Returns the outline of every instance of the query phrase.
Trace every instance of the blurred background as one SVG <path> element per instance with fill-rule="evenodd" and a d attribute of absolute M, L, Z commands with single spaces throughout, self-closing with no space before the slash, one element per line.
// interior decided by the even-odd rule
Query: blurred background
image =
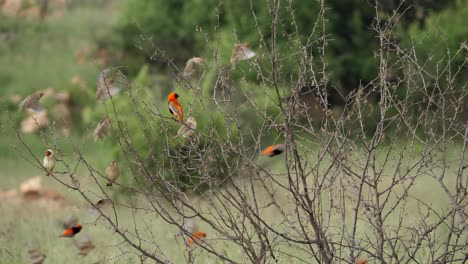
<path fill-rule="evenodd" d="M 83 144 L 83 152 L 88 155 L 98 169 L 104 170 L 110 159 L 125 160 L 116 137 L 93 143 L 92 132 L 97 123 L 106 115 L 106 105 L 96 103 L 97 77 L 102 70 L 117 67 L 126 75 L 129 85 L 136 89 L 136 96 L 150 100 L 162 114 L 167 116 L 167 95 L 174 90 L 182 95 L 182 102 L 187 103 L 193 91 L 187 90 L 177 77 L 189 58 L 201 56 L 220 67 L 208 67 L 202 82 L 191 82 L 195 86 L 199 85 L 206 96 L 213 93 L 217 68 L 227 66 L 235 43 L 247 42 L 258 55 L 258 62 L 268 61 L 269 40 L 271 36 L 271 21 L 269 1 L 207 0 L 111 0 L 0 0 L 0 103 L 2 110 L 0 119 L 2 134 L 0 141 L 0 190 L 16 189 L 26 179 L 43 173 L 34 162 L 23 157 L 27 155 L 18 143 L 16 133 L 20 133 L 33 152 L 40 156 L 46 148 L 59 143 L 70 159 L 75 155 L 74 147 Z M 326 38 L 322 38 L 322 29 L 314 27 L 318 14 L 323 11 L 317 1 L 295 1 L 281 6 L 281 35 L 277 42 L 286 97 L 291 78 L 297 78 L 299 53 L 289 54 L 294 47 L 293 40 L 306 41 L 311 35 L 313 40 L 308 51 L 318 66 L 325 58 L 328 82 L 326 86 L 329 108 L 340 112 L 347 95 L 374 82 L 379 73 L 379 60 L 376 54 L 380 45 L 374 29 L 378 24 L 375 19 L 376 9 L 381 21 L 386 21 L 397 7 L 401 12 L 397 21 L 387 21 L 395 26 L 390 38 L 404 48 L 415 48 L 418 58 L 429 72 L 437 72 L 440 61 L 449 59 L 447 66 L 460 71 L 455 81 L 449 84 L 459 89 L 466 88 L 468 68 L 464 66 L 468 51 L 466 47 L 468 4 L 466 0 L 423 0 L 405 1 L 401 6 L 392 0 L 384 0 L 376 7 L 358 0 L 329 0 L 325 2 Z M 131 98 L 122 93 L 116 106 L 122 117 L 121 121 L 126 123 L 138 150 L 148 155 L 151 151 L 137 121 Z M 27 112 L 18 112 L 18 104 L 27 96 L 39 90 L 47 91 L 42 101 L 47 111 L 35 121 Z M 241 66 L 230 74 L 240 88 L 245 81 L 253 91 L 263 83 L 255 72 Z M 15 228 L 15 213 L 2 207 L 10 216 L 0 231 L 10 232 L 8 228 Z M 257 124 L 248 114 L 248 109 L 240 109 L 240 114 L 245 113 L 244 126 L 254 129 Z M 206 120 L 214 113 L 207 111 L 197 111 L 197 120 Z M 371 134 L 378 119 L 368 118 L 366 124 Z M 167 132 L 160 128 L 151 139 L 155 146 L 161 141 L 157 135 Z M 370 100 L 373 107 L 378 108 L 378 90 Z M 468 120 L 468 107 L 465 103 L 460 120 Z M 312 112 L 317 123 L 319 129 L 321 110 Z M 414 102 L 424 101 L 423 94 L 414 93 Z M 390 81 L 397 79 L 401 72 L 395 71 L 388 77 Z M 61 188 L 49 179 L 45 184 L 53 189 Z M 405 88 L 397 88 L 394 93 L 405 95 Z M 122 176 L 122 183 L 131 182 L 131 176 Z M 274 141 L 277 135 L 273 133 L 264 136 Z M 289 14 L 291 10 L 295 10 L 295 24 Z M 29 227 L 22 227 L 22 234 L 30 232 Z M 269 108 L 268 113 L 275 114 L 279 109 Z M 447 79 L 440 79 L 439 85 L 446 85 Z M 50 128 L 60 136 L 53 137 Z M 326 46 L 326 53 L 322 55 L 322 46 Z M 223 127 L 223 122 L 220 117 L 218 126 Z M 265 72 L 271 66 L 265 62 Z M 18 248 L 22 246 L 23 240 L 17 242 Z M 251 9 L 255 11 L 256 21 L 252 15 Z M 49 145 L 45 147 L 44 140 L 49 141 Z M 436 89 L 431 83 L 429 89 Z M 456 53 L 464 45 L 464 49 Z"/>

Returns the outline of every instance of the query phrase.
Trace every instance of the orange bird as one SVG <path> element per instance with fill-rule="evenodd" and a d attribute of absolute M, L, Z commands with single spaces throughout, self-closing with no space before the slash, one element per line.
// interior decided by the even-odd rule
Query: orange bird
<path fill-rule="evenodd" d="M 264 150 L 262 151 L 262 155 L 268 156 L 271 157 L 278 155 L 284 152 L 285 151 L 285 147 L 284 144 L 276 144 L 268 147 Z"/>
<path fill-rule="evenodd" d="M 168 107 L 171 114 L 180 121 L 183 122 L 183 112 L 182 107 L 178 101 L 179 96 L 177 93 L 173 92 L 169 94 L 168 99 Z"/>
<path fill-rule="evenodd" d="M 76 224 L 76 225 L 72 227 L 65 230 L 60 236 L 61 237 L 73 237 L 82 230 L 82 225 L 80 224 Z"/>
<path fill-rule="evenodd" d="M 192 235 L 194 236 L 189 237 L 187 243 L 188 241 L 188 245 L 191 246 L 195 243 L 195 240 L 197 240 L 205 238 L 208 235 L 204 232 L 197 231 Z"/>

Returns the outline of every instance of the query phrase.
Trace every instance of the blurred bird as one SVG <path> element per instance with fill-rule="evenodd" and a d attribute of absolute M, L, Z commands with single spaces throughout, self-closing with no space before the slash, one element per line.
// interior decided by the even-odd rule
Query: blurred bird
<path fill-rule="evenodd" d="M 115 86 L 115 80 L 114 76 L 111 76 L 112 71 L 111 73 L 110 69 L 105 69 L 99 74 L 98 79 L 98 83 L 96 95 L 98 101 L 103 101 L 111 96 L 113 96 L 120 92 L 121 88 Z"/>
<path fill-rule="evenodd" d="M 356 264 L 367 264 L 367 263 L 366 259 L 356 259 Z"/>
<path fill-rule="evenodd" d="M 77 225 L 78 223 L 78 219 L 75 215 L 71 214 L 69 214 L 67 220 L 65 221 L 61 220 L 57 220 L 56 223 L 61 226 L 62 229 L 67 229 L 72 228 L 72 227 Z"/>
<path fill-rule="evenodd" d="M 106 186 L 110 187 L 120 175 L 120 172 L 115 161 L 110 161 L 110 162 L 105 171 L 105 175 L 106 177 L 109 181 Z"/>
<path fill-rule="evenodd" d="M 98 139 L 103 139 L 107 134 L 109 130 L 111 124 L 111 120 L 107 117 L 106 118 L 100 121 L 95 129 L 93 133 L 95 143 Z"/>
<path fill-rule="evenodd" d="M 207 235 L 206 232 L 202 232 L 198 230 L 198 226 L 194 221 L 190 220 L 186 223 L 185 229 L 191 234 L 187 240 L 187 244 L 189 247 L 194 245 L 194 242 L 195 244 L 197 240 L 201 240 L 205 238 L 206 238 Z"/>
<path fill-rule="evenodd" d="M 182 107 L 178 101 L 179 96 L 177 93 L 173 92 L 169 94 L 168 99 L 168 107 L 171 114 L 180 121 L 183 122 L 183 112 Z"/>
<path fill-rule="evenodd" d="M 180 128 L 177 133 L 176 137 L 182 136 L 184 138 L 189 138 L 195 134 L 195 130 L 197 126 L 197 124 L 194 118 L 195 117 L 188 117 L 186 124 L 182 124 Z"/>
<path fill-rule="evenodd" d="M 186 64 L 183 74 L 182 72 L 182 77 L 187 78 L 191 76 L 195 71 L 197 66 L 203 62 L 204 60 L 203 58 L 199 57 L 193 57 L 186 62 Z"/>
<path fill-rule="evenodd" d="M 88 210 L 89 214 L 94 214 L 96 212 L 96 208 L 97 208 L 101 209 L 110 204 L 111 204 L 111 199 L 108 198 L 104 198 L 99 200 L 95 203 L 94 202 L 94 206 L 92 205 L 91 204 Z"/>
<path fill-rule="evenodd" d="M 36 249 L 31 249 L 27 251 L 29 252 L 28 253 L 32 264 L 42 264 L 44 261 L 47 255 L 43 254 Z"/>
<path fill-rule="evenodd" d="M 65 230 L 59 237 L 73 237 L 82 230 L 82 226 L 81 224 L 77 224 Z"/>
<path fill-rule="evenodd" d="M 264 150 L 262 151 L 262 155 L 268 156 L 271 157 L 278 155 L 284 152 L 285 150 L 285 145 L 283 144 L 276 144 L 268 147 Z"/>
<path fill-rule="evenodd" d="M 46 170 L 47 172 L 47 176 L 51 176 L 55 165 L 55 161 L 53 156 L 53 152 L 51 149 L 47 149 L 45 152 L 45 156 L 43 160 L 43 166 Z"/>
<path fill-rule="evenodd" d="M 40 112 L 44 111 L 43 107 L 41 106 L 39 100 L 43 97 L 45 93 L 42 91 L 40 91 L 26 97 L 19 105 L 19 109 L 20 111 L 24 109 L 29 109 L 34 112 Z"/>
<path fill-rule="evenodd" d="M 236 44 L 233 50 L 233 52 L 230 61 L 233 66 L 235 66 L 239 61 L 251 59 L 251 58 L 255 57 L 256 53 L 250 49 L 250 44 L 246 43 L 239 43 L 241 44 Z"/>
<path fill-rule="evenodd" d="M 87 235 L 83 240 L 77 241 L 74 240 L 73 243 L 79 251 L 78 255 L 79 254 L 83 256 L 87 256 L 95 247 L 93 243 L 89 237 Z"/>

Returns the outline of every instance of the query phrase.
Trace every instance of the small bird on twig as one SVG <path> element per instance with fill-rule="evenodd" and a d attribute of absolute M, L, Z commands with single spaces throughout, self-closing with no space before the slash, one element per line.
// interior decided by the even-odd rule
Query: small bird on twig
<path fill-rule="evenodd" d="M 268 147 L 262 151 L 262 155 L 269 156 L 267 157 L 272 157 L 280 154 L 284 152 L 285 150 L 285 145 L 283 144 L 276 144 Z"/>
<path fill-rule="evenodd" d="M 103 139 L 107 134 L 109 130 L 111 124 L 111 120 L 107 117 L 106 118 L 100 121 L 96 127 L 93 133 L 94 140 L 95 142 L 99 139 Z"/>
<path fill-rule="evenodd" d="M 195 130 L 197 126 L 197 124 L 194 118 L 195 117 L 188 117 L 186 124 L 182 124 L 180 128 L 177 133 L 176 137 L 190 138 L 191 137 L 195 134 Z"/>
<path fill-rule="evenodd" d="M 111 160 L 105 171 L 105 175 L 109 182 L 108 182 L 106 186 L 110 187 L 120 175 L 120 171 L 119 170 L 116 162 Z"/>
<path fill-rule="evenodd" d="M 39 100 L 43 97 L 45 93 L 41 91 L 40 91 L 26 97 L 19 105 L 19 109 L 20 111 L 24 109 L 29 109 L 34 112 L 40 112 L 44 111 L 43 107 L 41 106 Z"/>
<path fill-rule="evenodd" d="M 240 44 L 236 44 L 233 50 L 230 61 L 233 66 L 235 66 L 239 61 L 246 60 L 250 59 L 256 56 L 256 53 L 250 49 L 250 44 L 246 43 L 238 43 Z"/>
<path fill-rule="evenodd" d="M 96 208 L 97 208 L 101 209 L 110 204 L 111 204 L 111 199 L 108 198 L 104 198 L 99 200 L 95 203 L 94 202 L 94 206 L 92 205 L 89 206 L 88 213 L 92 215 L 96 212 Z"/>
<path fill-rule="evenodd" d="M 178 101 L 179 96 L 177 93 L 173 92 L 169 94 L 168 99 L 168 107 L 171 114 L 181 122 L 183 122 L 183 112 L 182 107 Z"/>
<path fill-rule="evenodd" d="M 115 95 L 120 92 L 121 88 L 115 85 L 115 79 L 110 69 L 105 69 L 99 74 L 96 94 L 97 100 L 102 101 L 103 101 L 108 98 Z"/>
<path fill-rule="evenodd" d="M 53 152 L 51 149 L 47 149 L 45 152 L 45 156 L 43 160 L 43 166 L 47 172 L 47 176 L 51 176 L 55 165 L 55 161 L 53 156 Z"/>
<path fill-rule="evenodd" d="M 186 62 L 186 65 L 184 70 L 182 74 L 182 77 L 187 78 L 191 76 L 195 71 L 197 66 L 201 64 L 204 60 L 203 58 L 199 57 L 193 57 Z"/>

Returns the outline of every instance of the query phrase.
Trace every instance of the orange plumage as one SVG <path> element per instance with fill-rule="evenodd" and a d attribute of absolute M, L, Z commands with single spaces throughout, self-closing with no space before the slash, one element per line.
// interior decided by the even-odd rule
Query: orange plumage
<path fill-rule="evenodd" d="M 188 238 L 188 245 L 191 246 L 195 243 L 195 240 L 198 240 L 206 237 L 208 235 L 204 232 L 200 232 L 198 231 L 194 233 L 193 236 Z"/>
<path fill-rule="evenodd" d="M 82 225 L 80 224 L 76 224 L 76 225 L 72 227 L 65 230 L 60 236 L 61 237 L 72 237 L 74 236 L 81 231 L 82 227 Z"/>
<path fill-rule="evenodd" d="M 183 112 L 182 107 L 178 101 L 179 96 L 177 93 L 173 92 L 169 94 L 168 99 L 168 107 L 171 114 L 180 121 L 183 122 Z"/>
<path fill-rule="evenodd" d="M 278 155 L 284 152 L 285 151 L 285 147 L 284 144 L 276 144 L 268 147 L 262 151 L 262 155 L 265 155 L 271 157 Z"/>

